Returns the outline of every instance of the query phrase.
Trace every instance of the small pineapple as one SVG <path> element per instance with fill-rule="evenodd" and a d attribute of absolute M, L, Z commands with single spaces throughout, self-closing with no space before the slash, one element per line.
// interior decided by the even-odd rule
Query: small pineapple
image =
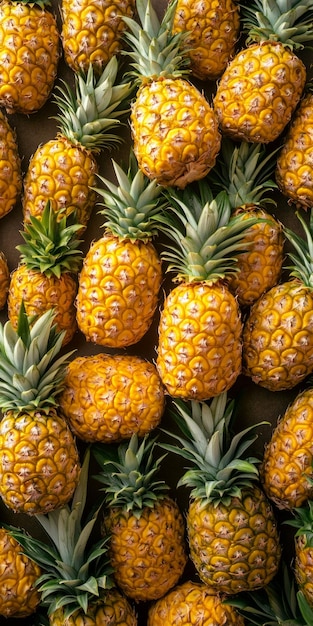
<path fill-rule="evenodd" d="M 65 377 L 63 390 L 58 399 L 62 412 L 74 433 L 84 441 L 93 442 L 98 441 L 106 443 L 118 442 L 131 437 L 133 433 L 137 433 L 140 438 L 158 426 L 164 412 L 165 402 L 163 386 L 154 365 L 143 358 L 125 354 L 118 355 L 101 354 L 80 356 L 72 360 L 68 365 Z"/>
<path fill-rule="evenodd" d="M 102 148 L 114 145 L 121 140 L 116 132 L 121 124 L 121 117 L 125 114 L 122 104 L 130 94 L 132 87 L 130 83 L 115 84 L 118 68 L 117 57 L 113 57 L 99 78 L 95 78 L 91 65 L 86 78 L 79 74 L 75 75 L 75 94 L 66 82 L 63 88 L 59 87 L 55 99 L 60 111 L 56 119 L 59 123 L 59 130 L 56 137 L 39 146 L 31 158 L 24 179 L 23 201 L 24 222 L 30 221 L 30 214 L 40 218 L 48 200 L 56 211 L 62 209 L 68 214 L 76 210 L 77 221 L 86 227 L 97 197 L 94 189 L 98 167 L 96 156 Z"/>
<path fill-rule="evenodd" d="M 191 488 L 189 505 L 187 513 L 187 526 L 190 556 L 201 580 L 216 593 L 231 594 L 261 588 L 267 585 L 277 572 L 280 563 L 281 551 L 276 521 L 271 505 L 260 488 L 257 466 L 258 460 L 253 457 L 245 457 L 244 453 L 255 439 L 248 432 L 261 424 L 255 425 L 239 433 L 233 434 L 230 423 L 235 402 L 228 400 L 225 392 L 212 400 L 210 404 L 193 401 L 187 403 L 180 400 L 174 401 L 174 416 L 184 436 L 174 433 L 167 433 L 181 445 L 161 444 L 165 449 L 181 456 L 189 462 L 189 466 L 178 482 L 178 486 L 183 485 Z"/>
<path fill-rule="evenodd" d="M 266 144 L 277 139 L 286 127 L 302 95 L 306 81 L 306 66 L 293 50 L 302 49 L 305 43 L 313 40 L 313 0 L 283 0 L 278 3 L 274 0 L 250 0 L 248 4 L 241 6 L 243 29 L 247 37 L 247 47 L 238 52 L 230 62 L 219 82 L 214 99 L 213 105 L 222 133 L 241 140 Z"/>
<path fill-rule="evenodd" d="M 134 19 L 124 18 L 128 29 L 125 34 L 130 50 L 128 54 L 132 60 L 133 74 L 139 87 L 132 105 L 130 121 L 135 154 L 141 169 L 150 179 L 155 179 L 160 185 L 185 188 L 188 183 L 203 178 L 214 165 L 219 151 L 221 138 L 216 117 L 211 105 L 202 93 L 183 76 L 189 72 L 186 68 L 186 51 L 182 51 L 185 33 L 172 34 L 172 26 L 177 0 L 170 1 L 161 22 L 150 0 L 137 0 L 137 9 L 140 20 L 140 26 Z"/>
<path fill-rule="evenodd" d="M 286 521 L 289 525 L 297 529 L 295 535 L 295 555 L 294 570 L 296 579 L 300 590 L 303 594 L 305 599 L 311 608 L 313 608 L 313 539 L 313 500 L 308 500 L 305 506 L 293 509 L 294 517 Z"/>
<path fill-rule="evenodd" d="M 272 391 L 277 391 L 293 388 L 313 372 L 313 296 L 312 283 L 313 213 L 312 209 L 308 225 L 298 213 L 298 218 L 303 228 L 304 236 L 298 235 L 290 229 L 285 226 L 284 233 L 293 247 L 294 252 L 287 253 L 293 264 L 289 268 L 291 278 L 269 289 L 251 308 L 243 329 L 243 372 L 252 379 L 255 383 Z"/>
<path fill-rule="evenodd" d="M 48 201 L 40 219 L 30 215 L 30 223 L 26 223 L 24 231 L 20 231 L 25 243 L 17 246 L 21 258 L 18 267 L 12 272 L 8 298 L 8 315 L 13 328 L 17 329 L 20 306 L 23 299 L 27 316 L 35 318 L 50 309 L 54 309 L 55 315 L 54 321 L 59 331 L 65 331 L 63 343 L 68 343 L 77 331 L 75 301 L 77 290 L 77 276 L 80 266 L 82 251 L 78 248 L 81 242 L 76 235 L 81 226 L 73 221 L 73 214 L 68 218 L 62 211 L 56 212 Z"/>
<path fill-rule="evenodd" d="M 60 53 L 60 38 L 55 15 L 50 9 L 50 0 L 1 0 L 0 5 L 0 106 L 4 108 L 8 114 L 18 113 L 31 114 L 42 108 L 49 98 L 55 81 Z"/>
<path fill-rule="evenodd" d="M 78 453 L 73 436 L 65 421 L 59 414 L 55 396 L 61 391 L 68 355 L 57 356 L 62 346 L 64 333 L 57 333 L 53 321 L 54 313 L 50 310 L 39 317 L 31 326 L 22 303 L 19 318 L 18 327 L 16 332 L 9 321 L 0 326 L 0 407 L 3 413 L 3 417 L 0 423 L 0 495 L 5 505 L 14 512 L 26 513 L 30 515 L 46 512 L 61 506 L 71 498 L 79 478 L 80 466 Z"/>
<path fill-rule="evenodd" d="M 7 118 L 0 110 L 0 160 L 1 164 L 0 175 L 0 219 L 8 214 L 15 206 L 22 190 L 22 182 L 21 161 L 17 141 L 16 133 L 11 127 Z"/>
<path fill-rule="evenodd" d="M 10 282 L 10 273 L 6 256 L 1 250 L 0 252 L 0 309 L 2 309 L 6 306 Z"/>
<path fill-rule="evenodd" d="M 168 486 L 161 480 L 156 480 L 156 476 L 163 458 L 154 459 L 153 455 L 156 439 L 146 436 L 140 443 L 135 433 L 128 442 L 122 443 L 113 450 L 112 445 L 95 448 L 95 454 L 101 468 L 97 477 L 104 485 L 106 508 L 103 521 L 103 533 L 110 536 L 109 553 L 117 585 L 128 597 L 138 601 L 157 600 L 176 584 L 182 575 L 187 561 L 185 541 L 185 528 L 183 518 L 175 501 L 167 495 Z"/>

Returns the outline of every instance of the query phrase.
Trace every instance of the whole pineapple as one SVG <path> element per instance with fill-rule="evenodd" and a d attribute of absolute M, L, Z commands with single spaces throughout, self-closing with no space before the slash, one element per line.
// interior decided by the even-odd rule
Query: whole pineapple
<path fill-rule="evenodd" d="M 313 500 L 308 500 L 305 506 L 293 509 L 294 517 L 286 522 L 296 529 L 295 538 L 295 553 L 294 572 L 300 590 L 303 594 L 305 599 L 311 608 L 313 608 L 313 543 L 312 539 L 313 535 Z"/>
<path fill-rule="evenodd" d="M 59 34 L 56 17 L 50 9 L 50 0 L 1 0 L 0 7 L 0 106 L 4 108 L 8 114 L 18 113 L 27 114 L 33 113 L 41 109 L 48 99 L 52 90 L 56 76 L 60 52 Z"/>
<path fill-rule="evenodd" d="M 182 575 L 187 561 L 184 520 L 175 501 L 167 495 L 168 486 L 164 481 L 155 479 L 163 457 L 155 459 L 153 455 L 156 438 L 146 437 L 139 443 L 137 435 L 133 435 L 128 442 L 119 444 L 118 448 L 112 450 L 112 445 L 95 448 L 95 453 L 101 469 L 97 477 L 104 485 L 103 489 L 106 507 L 103 522 L 103 532 L 110 537 L 109 553 L 117 585 L 128 597 L 138 601 L 145 601 L 159 598 L 175 585 Z"/>
<path fill-rule="evenodd" d="M 96 157 L 102 148 L 112 146 L 120 141 L 117 130 L 121 124 L 121 117 L 125 114 L 122 104 L 130 94 L 132 87 L 129 83 L 115 84 L 118 68 L 117 57 L 113 57 L 99 78 L 95 78 L 92 66 L 90 66 L 86 78 L 79 74 L 75 74 L 75 93 L 65 82 L 64 89 L 60 86 L 55 96 L 60 112 L 57 118 L 59 130 L 55 138 L 48 141 L 39 146 L 31 158 L 24 179 L 23 201 L 24 222 L 29 221 L 30 215 L 40 218 L 48 200 L 56 211 L 62 209 L 68 214 L 76 210 L 77 221 L 85 227 L 88 222 L 97 197 L 94 189 L 98 167 Z"/>
<path fill-rule="evenodd" d="M 4 113 L 0 111 L 0 159 L 1 163 L 0 178 L 0 219 L 8 214 L 16 205 L 22 189 L 22 183 L 21 160 L 19 154 L 16 134 Z"/>
<path fill-rule="evenodd" d="M 230 425 L 234 403 L 228 401 L 225 392 L 212 400 L 210 404 L 193 401 L 187 403 L 180 400 L 174 402 L 174 414 L 183 434 L 169 433 L 180 445 L 162 444 L 165 449 L 181 456 L 190 463 L 178 482 L 178 486 L 184 485 L 190 488 L 190 501 L 187 513 L 187 526 L 190 554 L 200 579 L 214 592 L 224 594 L 233 594 L 266 586 L 278 571 L 281 553 L 277 525 L 271 505 L 259 486 L 257 460 L 253 457 L 245 457 L 244 453 L 255 438 L 248 435 L 255 425 L 234 435 Z"/>
<path fill-rule="evenodd" d="M 63 341 L 64 345 L 72 339 L 77 329 L 75 301 L 77 290 L 77 276 L 80 266 L 82 252 L 79 247 L 81 241 L 77 239 L 77 232 L 81 226 L 65 215 L 63 211 L 56 212 L 48 201 L 40 219 L 30 215 L 30 222 L 25 224 L 24 231 L 20 231 L 25 243 L 16 247 L 20 254 L 20 260 L 18 266 L 11 274 L 8 302 L 8 315 L 13 328 L 17 329 L 20 307 L 23 300 L 27 316 L 35 318 L 51 308 L 55 313 L 54 321 L 59 331 L 65 332 Z"/>
<path fill-rule="evenodd" d="M 82 440 L 92 442 L 98 441 L 110 443 L 128 439 L 136 432 L 140 438 L 159 425 L 165 408 L 165 397 L 163 387 L 154 364 L 143 358 L 125 354 L 118 355 L 100 354 L 79 356 L 69 362 L 64 381 L 64 387 L 58 399 L 62 412 L 74 433 Z"/>
<path fill-rule="evenodd" d="M 216 117 L 210 104 L 203 94 L 183 76 L 188 72 L 185 67 L 185 54 L 182 50 L 185 33 L 172 34 L 173 17 L 176 7 L 176 0 L 169 2 L 164 18 L 160 21 L 150 0 L 138 0 L 136 5 L 140 20 L 140 26 L 134 19 L 124 18 L 128 29 L 124 34 L 131 50 L 127 53 L 132 60 L 133 74 L 139 87 L 132 105 L 130 121 L 135 154 L 141 169 L 150 179 L 154 179 L 161 185 L 183 188 L 190 182 L 204 178 L 214 164 L 220 147 L 220 136 Z"/>
<path fill-rule="evenodd" d="M 45 512 L 61 506 L 71 498 L 79 478 L 80 466 L 78 453 L 73 436 L 65 421 L 59 414 L 55 398 L 62 386 L 68 354 L 58 355 L 62 346 L 64 333 L 58 333 L 53 322 L 54 313 L 50 310 L 42 315 L 31 325 L 22 304 L 16 332 L 9 321 L 0 326 L 0 405 L 3 415 L 0 425 L 0 495 L 5 505 L 14 512 L 26 513 L 32 515 Z"/>
<path fill-rule="evenodd" d="M 297 214 L 304 232 L 303 238 L 285 226 L 284 232 L 292 246 L 292 252 L 288 253 L 293 265 L 289 267 L 290 279 L 269 289 L 251 308 L 250 312 L 245 322 L 243 333 L 243 372 L 256 383 L 272 391 L 278 391 L 292 388 L 305 379 L 313 370 L 313 315 L 312 264 L 313 228 L 313 211 L 311 211 L 310 221 L 308 225 L 299 214 Z"/>
<path fill-rule="evenodd" d="M 235 139 L 266 144 L 277 139 L 286 127 L 302 95 L 306 81 L 306 67 L 294 51 L 303 48 L 305 43 L 313 40 L 313 0 L 283 0 L 278 3 L 274 0 L 251 0 L 246 4 L 241 6 L 243 29 L 247 36 L 247 47 L 238 52 L 230 62 L 219 82 L 214 99 L 213 105 L 222 133 L 229 135 Z"/>

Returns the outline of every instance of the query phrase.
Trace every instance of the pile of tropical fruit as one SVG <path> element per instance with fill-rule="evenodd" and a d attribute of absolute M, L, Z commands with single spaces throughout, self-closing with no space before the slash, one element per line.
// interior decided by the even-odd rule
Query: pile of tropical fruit
<path fill-rule="evenodd" d="M 0 252 L 0 410 L 0 614 L 9 625 L 50 626 L 220 626 L 313 625 L 313 95 L 307 50 L 313 42 L 313 0 L 169 0 L 65 0 L 50 5 L 46 0 L 0 0 Z"/>

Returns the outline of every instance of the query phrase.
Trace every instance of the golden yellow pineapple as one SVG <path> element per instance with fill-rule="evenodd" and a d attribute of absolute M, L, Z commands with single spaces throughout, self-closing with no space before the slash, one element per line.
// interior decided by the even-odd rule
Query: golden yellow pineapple
<path fill-rule="evenodd" d="M 221 76 L 234 52 L 240 29 L 240 23 L 239 4 L 234 0 L 224 0 L 217 2 L 213 0 L 202 2 L 195 0 L 178 0 L 173 21 L 173 33 L 188 31 L 188 35 L 184 42 L 190 62 L 190 66 L 193 76 L 202 80 L 215 80 Z"/>
<path fill-rule="evenodd" d="M 15 206 L 20 195 L 22 188 L 21 160 L 19 154 L 16 133 L 11 127 L 8 120 L 4 114 L 0 110 L 0 160 L 1 164 L 0 177 L 0 219 L 8 214 Z"/>
<path fill-rule="evenodd" d="M 250 432 L 261 424 L 255 425 L 235 434 L 230 423 L 235 401 L 228 402 L 226 391 L 212 400 L 210 404 L 193 401 L 187 403 L 181 400 L 174 401 L 174 415 L 183 434 L 168 432 L 175 440 L 176 445 L 163 443 L 162 447 L 188 460 L 188 468 L 178 481 L 178 486 L 184 485 L 190 488 L 190 501 L 186 517 L 190 556 L 201 580 L 216 593 L 231 594 L 266 587 L 278 571 L 281 554 L 277 525 L 271 505 L 260 487 L 257 466 L 258 460 L 244 454 L 255 438 Z"/>
<path fill-rule="evenodd" d="M 131 111 L 131 124 L 134 149 L 139 165 L 145 175 L 164 186 L 175 186 L 183 189 L 188 183 L 205 177 L 214 164 L 220 147 L 220 135 L 216 117 L 210 104 L 204 95 L 182 76 L 189 71 L 183 68 L 185 55 L 182 50 L 185 33 L 172 34 L 172 23 L 176 5 L 175 0 L 168 3 L 168 7 L 161 22 L 149 0 L 138 1 L 137 5 L 141 26 L 135 20 L 124 18 L 129 30 L 124 33 L 130 47 L 130 54 L 134 71 L 130 74 L 135 76 L 139 86 Z"/>
<path fill-rule="evenodd" d="M 87 72 L 90 62 L 96 73 L 100 73 L 111 58 L 119 53 L 123 47 L 123 36 L 126 26 L 122 18 L 124 16 L 133 17 L 135 0 L 87 0 L 62 0 L 61 4 L 62 18 L 62 24 L 61 35 L 65 60 L 69 67 L 75 72 Z"/>
<path fill-rule="evenodd" d="M 308 500 L 305 506 L 294 508 L 293 513 L 294 517 L 287 520 L 288 524 L 296 529 L 294 541 L 295 541 L 295 550 L 294 573 L 300 590 L 303 594 L 306 601 L 311 608 L 313 608 L 313 544 L 312 540 L 313 534 L 313 500 Z"/>
<path fill-rule="evenodd" d="M 101 468 L 97 478 L 102 482 L 106 507 L 104 511 L 103 528 L 104 534 L 109 536 L 109 554 L 117 585 L 128 597 L 138 601 L 146 601 L 160 598 L 170 589 L 175 586 L 182 575 L 187 561 L 184 520 L 177 504 L 167 493 L 168 487 L 165 482 L 156 478 L 163 457 L 155 459 L 154 452 L 156 439 L 146 436 L 140 443 L 136 434 L 127 442 L 119 444 L 118 448 L 112 449 L 112 445 L 95 448 L 95 454 Z"/>
<path fill-rule="evenodd" d="M 312 282 L 313 210 L 308 225 L 298 213 L 299 220 L 303 228 L 304 236 L 298 235 L 285 226 L 284 232 L 293 249 L 288 254 L 292 264 L 289 268 L 290 272 L 290 279 L 271 288 L 252 306 L 243 328 L 243 372 L 252 379 L 255 383 L 272 391 L 277 391 L 293 388 L 313 372 L 313 297 Z"/>
<path fill-rule="evenodd" d="M 101 353 L 93 355 L 78 356 L 69 363 L 65 377 L 63 390 L 58 399 L 61 409 L 73 432 L 82 440 L 91 442 L 98 441 L 109 443 L 119 441 L 130 438 L 133 433 L 137 433 L 140 438 L 159 425 L 165 408 L 165 402 L 163 386 L 154 365 L 143 358 L 125 354 L 115 355 Z"/>
<path fill-rule="evenodd" d="M 304 43 L 313 39 L 313 0 L 284 0 L 278 4 L 273 0 L 251 0 L 246 6 L 241 6 L 243 29 L 247 36 L 247 47 L 239 51 L 230 62 L 219 82 L 213 104 L 222 133 L 229 135 L 235 139 L 266 144 L 278 138 L 290 120 L 303 92 L 306 81 L 306 67 L 294 50 L 304 47 Z"/>
<path fill-rule="evenodd" d="M 66 422 L 59 414 L 55 396 L 61 391 L 68 355 L 57 356 L 62 346 L 64 333 L 57 333 L 53 320 L 53 312 L 49 310 L 38 318 L 32 327 L 22 304 L 20 312 L 18 328 L 16 332 L 9 321 L 0 326 L 0 405 L 3 415 L 0 425 L 0 495 L 5 505 L 14 512 L 26 513 L 30 515 L 44 513 L 61 506 L 71 498 L 79 479 L 80 467 L 79 457 L 74 438 Z"/>
<path fill-rule="evenodd" d="M 91 65 L 86 78 L 75 74 L 75 94 L 66 83 L 64 89 L 59 87 L 55 99 L 60 112 L 57 117 L 60 132 L 52 139 L 39 146 L 31 158 L 24 179 L 23 203 L 24 221 L 28 222 L 31 214 L 40 218 L 48 200 L 56 211 L 62 209 L 68 214 L 76 210 L 77 221 L 85 227 L 88 222 L 97 197 L 94 190 L 98 168 L 96 156 L 103 147 L 108 147 L 121 141 L 116 133 L 121 122 L 120 118 L 126 113 L 120 105 L 128 96 L 132 88 L 130 83 L 115 84 L 118 68 L 116 57 L 113 57 L 104 70 L 100 77 L 96 80 Z"/>
<path fill-rule="evenodd" d="M 10 273 L 7 260 L 5 254 L 0 250 L 0 310 L 6 305 L 10 282 Z"/>
<path fill-rule="evenodd" d="M 56 17 L 50 9 L 50 0 L 23 0 L 19 1 L 1 0 L 0 7 L 0 104 L 8 114 L 18 113 L 27 114 L 33 113 L 41 109 L 48 99 L 54 85 L 60 53 L 59 34 Z"/>

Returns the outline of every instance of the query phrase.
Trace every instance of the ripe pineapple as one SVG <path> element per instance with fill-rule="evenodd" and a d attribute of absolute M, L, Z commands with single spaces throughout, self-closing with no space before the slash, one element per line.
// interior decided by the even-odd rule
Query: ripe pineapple
<path fill-rule="evenodd" d="M 79 356 L 68 364 L 63 390 L 58 400 L 63 413 L 72 430 L 80 439 L 90 442 L 99 441 L 109 443 L 115 442 L 130 438 L 135 432 L 140 438 L 159 425 L 165 406 L 164 390 L 160 379 L 154 365 L 143 358 L 125 354 L 119 355 L 100 354 Z"/>
<path fill-rule="evenodd" d="M 285 227 L 284 232 L 293 247 L 294 252 L 288 253 L 292 263 L 290 267 L 290 279 L 273 287 L 253 305 L 245 322 L 243 333 L 243 372 L 259 385 L 273 391 L 278 391 L 292 388 L 306 378 L 313 370 L 313 302 L 312 279 L 313 215 L 312 210 L 309 224 L 306 224 L 302 217 L 297 214 L 304 231 L 304 238 Z"/>
<path fill-rule="evenodd" d="M 107 559 L 107 538 L 91 543 L 92 535 L 98 515 L 98 510 L 87 516 L 84 510 L 86 504 L 89 463 L 89 450 L 87 449 L 82 467 L 81 477 L 74 494 L 72 503 L 46 515 L 38 515 L 37 519 L 45 530 L 49 541 L 43 542 L 31 537 L 21 530 L 10 526 L 10 532 L 22 545 L 26 554 L 42 567 L 43 573 L 37 583 L 42 596 L 42 606 L 48 606 L 49 626 L 75 626 L 79 625 L 98 626 L 137 626 L 137 619 L 134 611 L 127 599 L 116 589 L 112 579 L 112 570 Z"/>
<path fill-rule="evenodd" d="M 9 289 L 10 281 L 10 273 L 7 260 L 5 254 L 0 250 L 0 309 L 3 309 L 7 302 L 7 297 Z"/>
<path fill-rule="evenodd" d="M 155 602 L 148 610 L 148 617 L 147 626 L 175 626 L 179 624 L 181 626 L 198 626 L 202 625 L 209 626 L 244 626 L 244 620 L 237 611 L 231 607 L 224 604 L 221 597 L 213 593 L 211 589 L 202 583 L 190 581 L 186 581 L 172 590 L 163 597 Z"/>
<path fill-rule="evenodd" d="M 171 396 L 197 400 L 207 399 L 232 387 L 241 371 L 242 343 L 241 339 L 242 325 L 238 302 L 228 288 L 227 281 L 236 268 L 237 255 L 242 248 L 245 230 L 257 222 L 255 218 L 242 219 L 241 215 L 231 217 L 231 208 L 227 194 L 223 191 L 214 198 L 205 181 L 198 181 L 197 187 L 189 187 L 179 194 L 171 191 L 169 195 L 174 217 L 163 215 L 163 221 L 168 227 L 168 236 L 176 243 L 164 251 L 164 257 L 169 263 L 168 269 L 176 272 L 175 280 L 180 283 L 171 289 L 165 300 L 160 316 L 157 367 L 164 385 Z"/>
<path fill-rule="evenodd" d="M 104 485 L 105 501 L 107 507 L 104 512 L 103 532 L 110 537 L 109 553 L 117 585 L 128 597 L 138 601 L 157 600 L 176 584 L 183 573 L 187 559 L 184 533 L 185 529 L 183 518 L 175 501 L 167 495 L 168 486 L 161 480 L 156 480 L 156 476 L 163 458 L 154 459 L 153 454 L 156 439 L 146 436 L 140 443 L 135 433 L 129 441 L 121 444 L 112 451 L 112 445 L 96 448 L 95 453 L 101 469 L 97 477 Z"/>
<path fill-rule="evenodd" d="M 10 534 L 5 528 L 1 527 L 0 530 L 0 615 L 6 617 L 23 618 L 29 616 L 35 612 L 40 601 L 40 595 L 35 585 L 42 572 L 40 567 L 31 559 L 25 554 L 20 544 Z"/>
<path fill-rule="evenodd" d="M 221 139 L 215 114 L 207 99 L 199 90 L 183 77 L 189 71 L 184 67 L 186 54 L 182 50 L 185 33 L 172 34 L 172 25 L 177 0 L 169 2 L 163 20 L 159 20 L 150 0 L 137 0 L 137 8 L 140 20 L 140 26 L 134 19 L 124 18 L 128 29 L 125 36 L 129 44 L 134 76 L 139 87 L 131 109 L 131 125 L 134 150 L 140 167 L 146 176 L 164 186 L 174 186 L 182 189 L 190 182 L 203 178 L 214 165 L 220 146 Z"/>
<path fill-rule="evenodd" d="M 79 478 L 80 466 L 78 453 L 73 436 L 65 421 L 59 415 L 55 397 L 62 387 L 65 366 L 69 355 L 57 356 L 61 348 L 64 333 L 57 333 L 53 320 L 54 313 L 50 310 L 39 317 L 31 327 L 22 304 L 20 312 L 18 327 L 16 332 L 9 321 L 0 326 L 0 407 L 3 413 L 3 417 L 0 423 L 0 495 L 5 505 L 13 511 L 31 515 L 45 512 L 61 506 L 71 498 Z"/>
<path fill-rule="evenodd" d="M 0 7 L 0 106 L 4 108 L 8 114 L 18 113 L 27 114 L 33 113 L 41 109 L 48 99 L 52 90 L 57 73 L 57 68 L 60 54 L 59 35 L 56 18 L 54 14 L 49 8 L 51 4 L 49 0 L 1 0 Z"/>
<path fill-rule="evenodd" d="M 187 526 L 190 556 L 201 580 L 216 593 L 233 594 L 266 586 L 278 571 L 281 553 L 276 521 L 270 504 L 259 486 L 257 464 L 258 460 L 253 457 L 245 458 L 244 453 L 255 438 L 248 434 L 256 425 L 234 435 L 230 427 L 234 403 L 227 401 L 227 396 L 225 392 L 212 400 L 210 404 L 193 401 L 187 403 L 180 400 L 174 402 L 174 414 L 184 436 L 174 433 L 168 433 L 181 445 L 162 444 L 165 449 L 181 456 L 189 461 L 189 466 L 178 482 L 178 486 L 183 485 L 191 488 L 189 505 L 187 513 Z"/>
<path fill-rule="evenodd" d="M 20 231 L 25 243 L 17 246 L 17 250 L 21 253 L 19 265 L 11 274 L 10 286 L 8 298 L 8 315 L 13 328 L 17 329 L 21 301 L 23 300 L 27 316 L 35 318 L 50 309 L 54 309 L 55 315 L 54 321 L 59 331 L 65 332 L 63 341 L 64 345 L 72 339 L 77 329 L 76 320 L 76 311 L 74 303 L 77 291 L 77 274 L 80 267 L 80 258 L 82 253 L 78 246 L 81 242 L 77 239 L 76 232 L 80 229 L 80 225 L 71 220 L 62 212 L 57 213 L 48 202 L 40 219 L 30 215 L 30 223 L 26 223 L 24 231 Z"/>
<path fill-rule="evenodd" d="M 5 216 L 13 209 L 16 204 L 22 189 L 22 184 L 21 161 L 19 154 L 16 133 L 11 127 L 8 120 L 4 114 L 0 111 L 0 160 L 1 164 L 0 175 L 0 219 Z"/>
<path fill-rule="evenodd" d="M 308 500 L 305 506 L 293 509 L 294 518 L 287 521 L 288 524 L 296 528 L 295 539 L 295 553 L 294 572 L 300 590 L 303 594 L 305 599 L 311 608 L 313 607 L 313 543 L 312 539 L 313 535 L 313 500 Z"/>
<path fill-rule="evenodd" d="M 155 181 L 151 181 L 140 171 L 131 151 L 127 173 L 113 160 L 113 164 L 118 186 L 103 177 L 99 177 L 108 189 L 97 188 L 98 193 L 103 200 L 103 213 L 106 218 L 104 235 L 92 243 L 85 257 L 80 275 L 76 302 L 78 327 L 88 341 L 104 346 L 119 348 L 137 343 L 150 328 L 157 305 L 162 276 L 161 260 L 152 240 L 162 226 L 159 221 L 165 202 Z"/>
<path fill-rule="evenodd" d="M 201 2 L 197 0 L 178 0 L 173 21 L 173 33 L 187 31 L 188 35 L 184 42 L 190 62 L 191 74 L 201 80 L 215 80 L 221 76 L 234 53 L 240 29 L 239 5 L 233 0 L 229 0 Z"/>
<path fill-rule="evenodd" d="M 132 86 L 128 83 L 114 85 L 119 67 L 114 56 L 96 81 L 91 65 L 86 78 L 75 74 L 75 94 L 66 83 L 63 88 L 59 87 L 55 99 L 60 111 L 57 117 L 60 132 L 54 138 L 39 146 L 31 158 L 24 180 L 23 204 L 24 222 L 28 222 L 31 214 L 40 218 L 48 200 L 56 211 L 62 209 L 68 214 L 76 210 L 77 221 L 86 227 L 95 203 L 96 195 L 94 189 L 98 167 L 96 156 L 102 148 L 110 146 L 120 141 L 116 132 L 121 123 L 120 119 L 125 113 L 121 105 L 130 94 Z"/>
<path fill-rule="evenodd" d="M 99 74 L 112 57 L 118 54 L 122 50 L 123 36 L 126 27 L 122 17 L 124 16 L 133 17 L 135 0 L 94 0 L 90 3 L 90 0 L 61 0 L 62 22 L 61 35 L 65 60 L 69 67 L 75 72 L 87 72 L 90 62 L 95 72 Z"/>
<path fill-rule="evenodd" d="M 247 36 L 247 46 L 236 55 L 229 64 L 219 82 L 214 100 L 213 107 L 218 119 L 221 131 L 235 139 L 266 144 L 278 138 L 288 123 L 302 95 L 306 81 L 306 67 L 300 58 L 293 51 L 304 47 L 304 43 L 313 40 L 313 0 L 283 0 L 278 3 L 273 0 L 250 0 L 247 6 L 241 6 L 243 29 Z"/>

